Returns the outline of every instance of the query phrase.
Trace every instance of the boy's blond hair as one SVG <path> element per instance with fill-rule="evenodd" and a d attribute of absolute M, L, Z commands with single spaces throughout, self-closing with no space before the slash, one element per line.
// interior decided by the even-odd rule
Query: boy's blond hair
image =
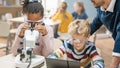
<path fill-rule="evenodd" d="M 71 35 L 76 34 L 84 35 L 85 37 L 89 37 L 90 31 L 90 26 L 87 20 L 82 20 L 78 19 L 74 21 L 69 25 L 68 33 Z"/>

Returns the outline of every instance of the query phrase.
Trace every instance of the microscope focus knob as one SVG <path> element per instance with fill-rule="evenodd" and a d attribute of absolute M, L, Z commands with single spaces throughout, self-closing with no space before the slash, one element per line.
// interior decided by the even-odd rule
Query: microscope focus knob
<path fill-rule="evenodd" d="M 25 59 L 25 54 L 20 54 L 20 60 L 21 62 L 24 57 Z"/>
<path fill-rule="evenodd" d="M 33 48 L 29 48 L 27 51 L 27 54 L 30 55 L 32 54 Z"/>
<path fill-rule="evenodd" d="M 36 42 L 35 45 L 39 46 L 39 42 Z"/>
<path fill-rule="evenodd" d="M 20 42 L 20 45 L 23 45 L 23 42 Z"/>
<path fill-rule="evenodd" d="M 24 48 L 19 48 L 18 47 L 17 52 L 21 54 L 23 49 Z"/>

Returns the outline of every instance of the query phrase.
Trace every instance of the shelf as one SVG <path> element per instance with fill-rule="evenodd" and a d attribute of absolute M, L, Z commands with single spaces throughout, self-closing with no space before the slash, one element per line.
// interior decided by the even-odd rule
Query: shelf
<path fill-rule="evenodd" d="M 13 6 L 0 6 L 0 8 L 9 8 L 7 7 L 11 8 L 14 7 L 12 8 L 17 7 L 21 7 L 23 6 L 15 5 Z"/>
<path fill-rule="evenodd" d="M 3 10 L 1 11 L 0 12 L 0 18 L 1 20 L 1 16 L 6 14 L 7 13 L 12 13 L 13 17 L 15 17 L 19 16 L 21 11 L 22 11 L 22 6 L 0 6 L 0 10 Z"/>

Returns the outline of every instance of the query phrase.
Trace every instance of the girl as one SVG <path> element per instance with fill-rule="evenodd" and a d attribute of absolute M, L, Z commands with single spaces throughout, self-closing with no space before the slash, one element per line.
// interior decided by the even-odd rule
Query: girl
<path fill-rule="evenodd" d="M 55 21 L 59 20 L 60 22 L 59 29 L 58 29 L 60 33 L 67 33 L 68 31 L 68 26 L 73 20 L 72 14 L 67 11 L 67 3 L 66 2 L 62 2 L 57 10 L 57 12 L 53 15 L 51 19 L 54 21 Z"/>
<path fill-rule="evenodd" d="M 31 25 L 29 25 L 31 22 L 33 27 L 35 24 L 39 24 L 34 28 L 39 31 L 40 34 L 39 35 L 38 39 L 39 45 L 37 46 L 35 46 L 34 50 L 33 48 L 33 53 L 37 55 L 41 55 L 46 57 L 53 52 L 53 47 L 52 49 L 53 45 L 53 31 L 51 27 L 47 25 L 44 24 L 42 20 L 44 15 L 44 9 L 40 2 L 38 1 L 40 0 L 25 0 L 23 6 L 23 13 L 26 14 L 27 18 L 27 20 L 18 27 L 18 30 L 16 34 L 15 40 L 12 47 L 12 53 L 15 55 L 19 54 L 17 53 L 17 49 L 22 47 L 23 46 L 19 43 L 23 40 L 24 36 L 25 29 L 26 30 L 30 28 L 29 26 Z"/>

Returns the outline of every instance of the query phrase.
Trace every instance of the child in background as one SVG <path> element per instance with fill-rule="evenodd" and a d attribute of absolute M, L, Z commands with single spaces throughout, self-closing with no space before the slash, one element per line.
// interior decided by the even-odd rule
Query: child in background
<path fill-rule="evenodd" d="M 33 53 L 37 55 L 41 55 L 46 57 L 52 53 L 53 53 L 53 29 L 49 26 L 44 24 L 43 19 L 42 21 L 44 14 L 44 9 L 40 2 L 35 0 L 25 0 L 23 6 L 23 13 L 26 14 L 27 18 L 27 20 L 18 27 L 18 30 L 16 34 L 15 40 L 12 47 L 12 53 L 15 55 L 19 54 L 17 53 L 17 49 L 22 47 L 24 46 L 19 43 L 23 40 L 24 36 L 24 34 L 25 30 L 29 29 L 30 23 L 32 23 L 32 25 L 39 24 L 34 28 L 39 31 L 40 34 L 39 35 L 38 39 L 39 45 L 37 46 L 35 46 L 34 50 L 33 48 Z"/>
<path fill-rule="evenodd" d="M 66 2 L 62 2 L 57 10 L 57 12 L 50 18 L 54 21 L 55 21 L 59 20 L 60 22 L 60 24 L 58 30 L 60 33 L 67 33 L 68 31 L 68 26 L 73 20 L 72 14 L 71 13 L 67 11 L 67 3 Z"/>
<path fill-rule="evenodd" d="M 76 19 L 87 19 L 88 17 L 85 11 L 85 10 L 84 6 L 82 2 L 75 2 L 74 5 L 74 10 L 75 10 L 72 14 L 75 20 Z"/>
<path fill-rule="evenodd" d="M 63 58 L 64 53 L 65 54 L 67 55 L 67 59 L 69 60 L 76 61 L 80 61 L 80 66 L 82 66 L 86 68 L 90 68 L 91 66 L 91 61 L 93 65 L 92 68 L 104 68 L 104 62 L 103 60 L 99 55 L 94 44 L 95 43 L 93 43 L 89 41 L 88 40 L 88 39 L 90 35 L 90 28 L 89 23 L 85 20 L 76 20 L 70 24 L 69 27 L 68 31 L 71 36 L 71 39 L 66 40 L 64 41 L 63 46 L 62 46 L 52 54 L 48 57 L 51 58 Z"/>

